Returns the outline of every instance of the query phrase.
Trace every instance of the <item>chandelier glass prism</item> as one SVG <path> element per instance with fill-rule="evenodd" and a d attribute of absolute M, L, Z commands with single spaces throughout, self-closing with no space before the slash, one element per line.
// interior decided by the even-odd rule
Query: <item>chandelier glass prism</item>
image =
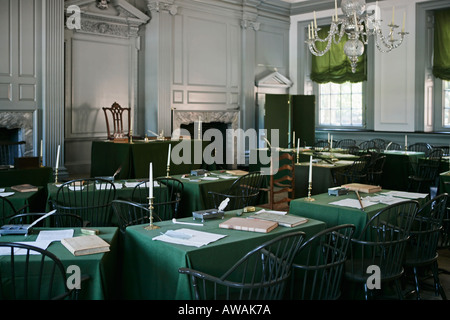
<path fill-rule="evenodd" d="M 321 29 L 317 27 L 316 15 L 314 11 L 314 19 L 308 27 L 308 40 L 305 41 L 313 55 L 318 56 L 322 56 L 329 51 L 333 42 L 336 44 L 340 43 L 345 34 L 349 37 L 344 46 L 344 52 L 349 59 L 351 64 L 352 72 L 355 73 L 359 57 L 364 53 L 364 46 L 368 43 L 370 35 L 374 37 L 376 48 L 383 53 L 389 52 L 401 45 L 407 32 L 405 32 L 405 25 L 406 13 L 403 17 L 403 25 L 401 31 L 396 33 L 396 29 L 400 27 L 395 24 L 395 7 L 393 7 L 392 20 L 387 26 L 389 30 L 388 36 L 384 36 L 382 31 L 378 3 L 377 1 L 371 13 L 366 10 L 366 0 L 341 0 L 341 9 L 344 14 L 343 18 L 339 18 L 337 12 L 337 0 L 335 0 L 335 13 L 332 18 L 330 29 L 328 36 L 324 39 L 319 38 L 318 31 Z M 319 50 L 316 45 L 318 42 L 327 44 L 324 50 Z"/>

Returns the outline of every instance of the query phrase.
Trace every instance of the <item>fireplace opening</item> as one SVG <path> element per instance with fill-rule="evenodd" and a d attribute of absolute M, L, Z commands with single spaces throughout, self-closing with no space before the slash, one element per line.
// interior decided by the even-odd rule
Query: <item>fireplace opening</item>
<path fill-rule="evenodd" d="M 20 133 L 20 128 L 15 128 L 11 129 L 7 128 L 0 128 L 0 141 L 7 142 L 17 142 L 19 141 Z"/>
<path fill-rule="evenodd" d="M 226 153 L 227 149 L 226 142 L 226 137 L 227 129 L 229 128 L 229 124 L 221 122 L 208 122 L 206 123 L 202 122 L 202 137 L 207 130 L 212 129 L 216 129 L 220 131 L 222 139 L 221 143 L 222 145 L 222 151 L 223 159 L 222 164 L 216 163 L 217 169 L 225 169 L 226 165 Z M 187 131 L 192 139 L 197 139 L 199 133 L 195 131 L 197 129 L 198 123 L 193 122 L 188 124 L 180 124 L 180 128 Z M 212 136 L 211 144 L 215 142 L 216 136 Z"/>

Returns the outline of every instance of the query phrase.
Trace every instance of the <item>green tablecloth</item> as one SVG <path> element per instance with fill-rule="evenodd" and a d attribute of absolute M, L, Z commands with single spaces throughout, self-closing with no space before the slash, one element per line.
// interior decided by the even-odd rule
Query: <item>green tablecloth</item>
<path fill-rule="evenodd" d="M 98 228 L 100 231 L 99 236 L 111 245 L 110 252 L 79 256 L 75 256 L 66 249 L 59 241 L 53 242 L 49 245 L 48 250 L 56 255 L 62 262 L 65 268 L 71 265 L 79 266 L 82 274 L 89 275 L 90 279 L 82 283 L 81 292 L 79 299 L 86 300 L 98 300 L 116 298 L 118 293 L 118 282 L 117 273 L 119 269 L 118 250 L 118 228 Z M 0 237 L 0 241 L 5 242 L 28 241 L 34 241 L 37 237 L 38 231 L 43 229 L 34 229 L 32 234 L 27 236 L 12 235 L 8 235 Z M 8 263 L 9 256 L 0 256 L 0 264 Z M 82 235 L 78 228 L 74 228 L 74 236 Z M 33 256 L 32 258 L 39 259 L 39 256 Z"/>
<path fill-rule="evenodd" d="M 336 171 L 343 170 L 351 165 L 354 162 L 350 160 L 341 160 L 330 164 L 325 162 L 315 163 L 313 165 L 312 180 L 313 178 L 312 187 L 312 195 L 327 193 L 329 188 L 334 186 L 334 174 Z M 309 162 L 302 162 L 295 165 L 295 194 L 296 198 L 306 197 L 308 193 Z"/>
<path fill-rule="evenodd" d="M 154 178 L 167 175 L 167 158 L 169 145 L 172 145 L 172 159 L 178 156 L 182 157 L 186 157 L 184 163 L 176 164 L 172 161 L 170 167 L 170 174 L 181 174 L 189 172 L 192 169 L 197 169 L 203 166 L 202 157 L 199 160 L 195 158 L 195 153 L 200 141 L 198 140 L 187 140 L 173 141 L 169 140 L 161 141 L 154 140 L 148 142 L 140 141 L 136 141 L 132 143 L 115 143 L 111 141 L 93 141 L 91 153 L 91 177 L 112 176 L 119 167 L 123 166 L 116 179 L 149 178 L 149 163 L 153 162 L 153 174 Z M 184 143 L 186 154 L 176 151 L 176 146 L 181 143 Z M 204 141 L 201 144 L 202 153 L 204 148 L 210 142 Z"/>
<path fill-rule="evenodd" d="M 323 221 L 330 227 L 345 224 L 352 224 L 356 226 L 355 237 L 358 237 L 364 227 L 370 218 L 372 216 L 388 205 L 380 203 L 366 207 L 364 211 L 360 209 L 335 205 L 329 203 L 345 199 L 357 199 L 356 193 L 351 191 L 350 191 L 348 195 L 336 196 L 331 196 L 326 193 L 312 196 L 315 201 L 307 201 L 306 198 L 291 200 L 289 212 L 291 214 L 319 220 Z M 364 193 L 360 193 L 361 198 L 368 196 L 374 196 L 380 193 L 374 193 L 368 194 Z M 413 199 L 418 201 L 422 204 L 428 199 L 426 198 L 422 199 Z M 382 192 L 388 192 L 389 190 L 383 189 Z"/>
<path fill-rule="evenodd" d="M 5 192 L 14 192 L 14 194 L 7 197 L 11 202 L 16 210 L 21 208 L 26 205 L 28 205 L 26 212 L 36 212 L 41 213 L 45 211 L 45 187 L 38 187 L 38 191 L 24 192 L 19 192 L 15 191 L 10 188 L 5 188 Z M 14 214 L 13 210 L 9 210 L 5 212 L 0 212 L 0 220 L 10 216 Z M 8 221 L 4 221 L 5 223 Z"/>
<path fill-rule="evenodd" d="M 194 211 L 214 208 L 212 200 L 208 194 L 209 191 L 220 192 L 226 192 L 238 177 L 225 174 L 225 173 L 219 175 L 220 171 L 213 171 L 213 174 L 207 177 L 198 177 L 198 178 L 191 176 L 187 179 L 182 177 L 182 175 L 172 175 L 173 178 L 180 180 L 183 184 L 184 189 L 180 208 L 181 210 L 180 217 L 192 217 L 192 212 Z M 207 179 L 215 179 L 223 175 L 231 177 L 228 179 L 220 178 L 216 180 L 204 180 Z"/>
<path fill-rule="evenodd" d="M 386 189 L 397 190 L 401 190 L 406 191 L 408 187 L 408 176 L 412 174 L 414 171 L 420 158 L 424 157 L 424 152 L 403 151 L 394 150 L 390 151 L 384 151 L 383 154 L 386 155 L 386 160 L 384 165 L 383 172 L 381 180 L 381 184 L 382 188 Z"/>
<path fill-rule="evenodd" d="M 227 212 L 224 219 L 207 220 L 203 227 L 174 224 L 169 221 L 154 223 L 162 228 L 154 230 L 146 230 L 144 225 L 128 227 L 124 237 L 123 298 L 128 299 L 172 300 L 193 298 L 191 292 L 188 276 L 179 274 L 178 269 L 182 267 L 189 267 L 219 276 L 224 272 L 246 253 L 258 245 L 283 233 L 295 230 L 303 230 L 309 237 L 322 230 L 326 227 L 324 222 L 311 219 L 306 223 L 294 228 L 279 227 L 268 233 L 262 233 L 224 229 L 217 227 L 220 223 L 236 215 L 236 211 Z M 218 234 L 223 234 L 227 237 L 199 248 L 167 243 L 151 239 L 169 230 L 181 229 L 179 228 L 188 228 Z M 194 222 L 189 218 L 181 219 L 181 221 Z"/>
<path fill-rule="evenodd" d="M 0 170 L 0 187 L 8 187 L 21 184 L 30 184 L 36 186 L 41 186 L 45 187 L 49 182 L 53 181 L 53 169 L 49 167 L 39 167 L 41 168 L 21 169 L 12 169 Z"/>
<path fill-rule="evenodd" d="M 448 171 L 440 174 L 439 179 L 439 193 L 448 193 L 450 196 L 450 171 Z"/>

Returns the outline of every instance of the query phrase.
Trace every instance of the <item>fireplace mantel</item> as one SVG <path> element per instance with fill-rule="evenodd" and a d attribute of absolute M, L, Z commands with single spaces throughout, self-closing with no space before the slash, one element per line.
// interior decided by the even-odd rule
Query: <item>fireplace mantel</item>
<path fill-rule="evenodd" d="M 180 128 L 182 124 L 188 124 L 197 122 L 201 119 L 202 123 L 218 122 L 230 124 L 230 128 L 235 130 L 239 128 L 239 117 L 240 113 L 239 109 L 225 110 L 222 111 L 218 110 L 181 110 L 173 109 L 172 114 L 173 118 L 172 123 L 172 130 L 174 131 Z"/>

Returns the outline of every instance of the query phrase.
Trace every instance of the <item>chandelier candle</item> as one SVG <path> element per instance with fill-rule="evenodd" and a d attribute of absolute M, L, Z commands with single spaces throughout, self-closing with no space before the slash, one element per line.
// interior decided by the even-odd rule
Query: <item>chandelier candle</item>
<path fill-rule="evenodd" d="M 344 52 L 351 62 L 352 72 L 355 73 L 359 57 L 363 55 L 364 51 L 364 45 L 368 44 L 369 36 L 374 36 L 375 44 L 378 50 L 383 53 L 387 53 L 401 45 L 407 32 L 404 31 L 406 15 L 404 15 L 402 31 L 398 32 L 399 38 L 394 38 L 394 30 L 399 27 L 395 23 L 395 7 L 393 7 L 392 20 L 388 25 L 389 29 L 389 33 L 388 37 L 384 37 L 381 26 L 381 20 L 377 13 L 379 9 L 377 4 L 375 12 L 366 12 L 366 4 L 365 0 L 342 0 L 341 4 L 341 8 L 344 14 L 343 18 L 339 19 L 337 15 L 337 1 L 335 0 L 335 17 L 333 16 L 328 36 L 324 39 L 320 39 L 318 35 L 319 28 L 317 27 L 316 12 L 314 14 L 311 31 L 311 37 L 306 42 L 312 54 L 316 56 L 322 56 L 330 50 L 332 44 L 339 44 L 346 33 L 348 37 L 348 41 L 344 45 Z M 321 51 L 316 47 L 316 43 L 325 43 L 326 47 Z"/>

